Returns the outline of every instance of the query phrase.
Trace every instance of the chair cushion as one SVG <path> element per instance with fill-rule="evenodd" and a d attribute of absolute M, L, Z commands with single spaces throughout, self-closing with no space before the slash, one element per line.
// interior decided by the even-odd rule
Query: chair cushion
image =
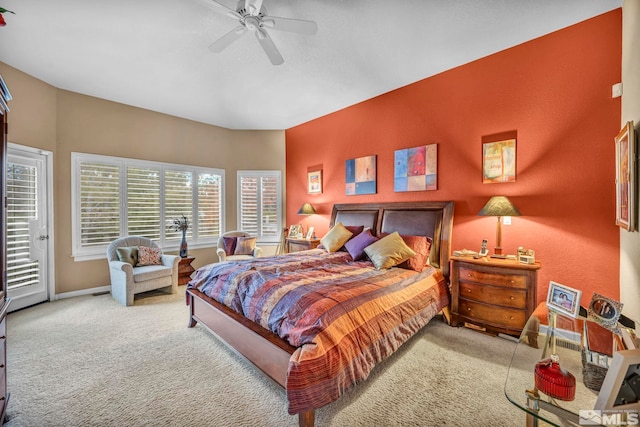
<path fill-rule="evenodd" d="M 134 282 L 142 282 L 172 275 L 172 268 L 161 265 L 149 265 L 147 266 L 137 267 L 133 268 L 133 272 Z"/>
<path fill-rule="evenodd" d="M 235 254 L 234 253 L 236 248 L 237 242 L 237 237 L 223 237 L 223 248 L 227 256 Z"/>
<path fill-rule="evenodd" d="M 116 248 L 117 256 L 118 256 L 118 260 L 122 262 L 126 262 L 134 266 L 138 265 L 138 246 L 130 246 L 128 247 L 120 247 Z"/>
<path fill-rule="evenodd" d="M 138 246 L 138 262 L 137 266 L 156 265 L 162 265 L 161 255 L 162 255 L 160 248 L 153 248 L 142 246 Z"/>
<path fill-rule="evenodd" d="M 252 255 L 256 246 L 257 237 L 238 237 L 237 240 L 235 250 L 233 255 Z"/>

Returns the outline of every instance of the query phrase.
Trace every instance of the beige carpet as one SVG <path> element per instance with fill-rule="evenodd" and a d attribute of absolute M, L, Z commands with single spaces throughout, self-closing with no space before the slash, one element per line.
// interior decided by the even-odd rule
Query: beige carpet
<path fill-rule="evenodd" d="M 296 426 L 298 417 L 287 415 L 285 393 L 246 362 L 225 347 L 203 327 L 187 328 L 188 314 L 182 286 L 178 295 L 154 295 L 137 299 L 134 307 L 122 307 L 108 295 L 78 297 L 43 304 L 8 315 L 8 386 L 10 391 L 7 426 Z M 504 339 L 491 337 L 463 328 L 450 328 L 438 317 L 387 361 L 374 370 L 369 379 L 355 387 L 338 401 L 316 411 L 316 426 L 509 426 L 524 425 L 524 415 L 507 401 L 503 392 L 503 385 L 514 344 Z"/>

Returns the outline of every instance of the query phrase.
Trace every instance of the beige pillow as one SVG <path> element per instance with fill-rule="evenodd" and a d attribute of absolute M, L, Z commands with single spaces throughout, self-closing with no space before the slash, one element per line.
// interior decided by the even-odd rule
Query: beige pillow
<path fill-rule="evenodd" d="M 338 250 L 349 240 L 353 233 L 347 229 L 345 227 L 341 222 L 339 222 L 333 226 L 321 240 L 321 245 L 329 252 L 335 252 Z"/>
<path fill-rule="evenodd" d="M 234 255 L 252 255 L 256 246 L 257 237 L 238 237 L 237 240 L 236 246 L 234 251 Z"/>
<path fill-rule="evenodd" d="M 408 246 L 397 232 L 393 232 L 374 243 L 366 247 L 364 250 L 367 255 L 372 261 L 378 270 L 387 269 L 399 264 L 416 255 L 416 253 Z"/>

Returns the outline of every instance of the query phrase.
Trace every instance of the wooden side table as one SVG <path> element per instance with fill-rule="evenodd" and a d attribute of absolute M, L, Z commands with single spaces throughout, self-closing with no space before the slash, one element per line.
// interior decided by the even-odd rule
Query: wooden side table
<path fill-rule="evenodd" d="M 178 269 L 178 285 L 184 285 L 188 283 L 191 279 L 191 275 L 195 270 L 191 264 L 195 257 L 186 257 L 180 259 Z"/>
<path fill-rule="evenodd" d="M 286 238 L 285 252 L 288 253 L 307 250 L 314 249 L 320 244 L 320 239 L 306 239 L 290 238 Z"/>
<path fill-rule="evenodd" d="M 485 258 L 451 257 L 451 303 L 452 327 L 467 323 L 486 331 L 500 332 L 519 337 L 526 322 L 536 308 L 537 288 L 537 271 L 542 265 L 538 262 L 531 264 L 522 264 L 515 260 Z"/>

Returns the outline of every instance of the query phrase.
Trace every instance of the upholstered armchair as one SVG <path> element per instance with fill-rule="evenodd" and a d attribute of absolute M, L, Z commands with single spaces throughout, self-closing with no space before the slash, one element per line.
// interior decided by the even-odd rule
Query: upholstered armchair
<path fill-rule="evenodd" d="M 260 247 L 256 247 L 256 238 L 245 232 L 236 230 L 226 232 L 219 237 L 217 244 L 217 248 L 216 252 L 220 262 L 231 260 L 251 259 L 262 256 L 262 250 Z"/>
<path fill-rule="evenodd" d="M 151 290 L 162 289 L 166 292 L 173 294 L 177 293 L 178 287 L 178 274 L 179 256 L 162 254 L 158 245 L 150 239 L 140 236 L 130 236 L 117 239 L 108 246 L 107 252 L 111 282 L 111 293 L 113 298 L 124 306 L 131 306 L 134 302 L 134 295 Z"/>

